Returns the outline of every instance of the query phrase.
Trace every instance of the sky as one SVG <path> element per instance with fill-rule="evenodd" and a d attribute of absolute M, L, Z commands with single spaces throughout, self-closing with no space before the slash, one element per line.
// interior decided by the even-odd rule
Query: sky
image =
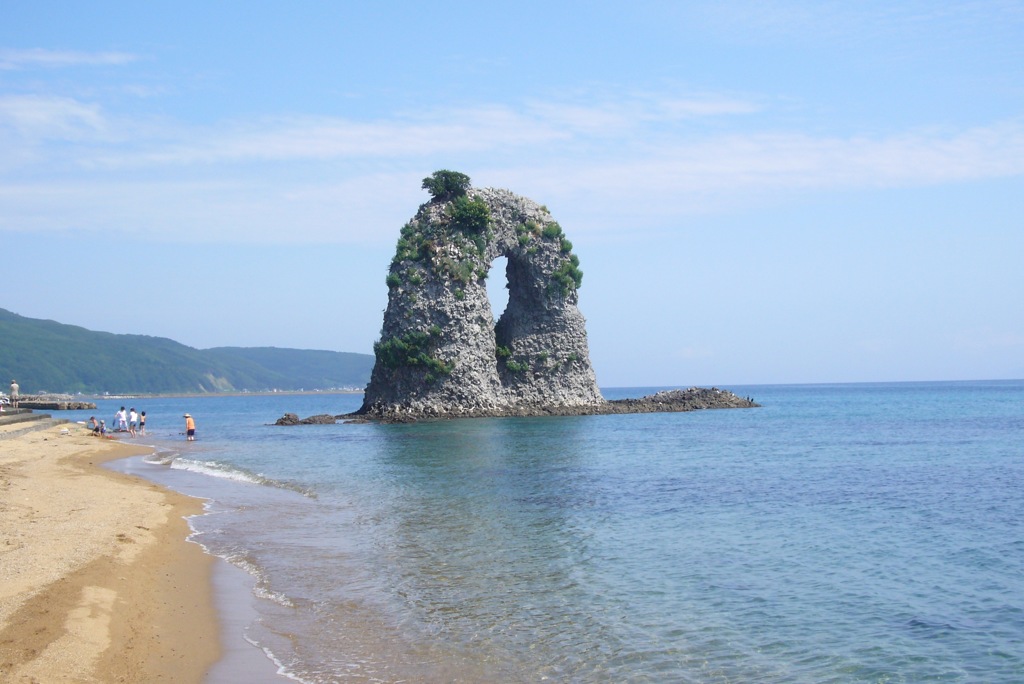
<path fill-rule="evenodd" d="M 442 168 L 468 173 L 475 187 L 504 187 L 547 206 L 573 244 L 585 275 L 579 297 L 600 386 L 680 386 L 1024 378 L 1024 0 L 809 2 L 786 1 L 482 2 L 67 2 L 6 0 L 0 14 L 0 309 L 103 331 L 168 337 L 193 347 L 269 346 L 371 353 L 388 303 L 385 279 L 401 227 L 428 198 L 421 179 Z M 492 268 L 492 301 L 500 312 L 504 271 Z"/>

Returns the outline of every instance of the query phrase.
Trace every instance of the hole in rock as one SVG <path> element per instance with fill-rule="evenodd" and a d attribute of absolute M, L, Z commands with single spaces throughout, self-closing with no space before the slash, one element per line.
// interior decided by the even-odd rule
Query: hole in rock
<path fill-rule="evenodd" d="M 507 258 L 502 256 L 494 260 L 488 273 L 487 284 L 487 290 L 493 316 L 496 322 L 506 309 L 509 297 L 507 273 Z"/>

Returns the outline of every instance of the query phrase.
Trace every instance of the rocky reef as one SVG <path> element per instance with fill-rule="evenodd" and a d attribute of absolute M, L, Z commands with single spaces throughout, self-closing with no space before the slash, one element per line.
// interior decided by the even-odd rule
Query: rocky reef
<path fill-rule="evenodd" d="M 20 408 L 39 410 L 89 410 L 97 408 L 95 403 L 75 399 L 72 395 L 62 394 L 35 394 L 33 395 L 21 395 L 18 404 Z"/>
<path fill-rule="evenodd" d="M 692 395 L 609 402 L 600 393 L 590 359 L 584 318 L 578 308 L 578 293 L 583 274 L 571 243 L 546 207 L 504 189 L 472 189 L 467 175 L 440 170 L 422 182 L 432 197 L 402 229 L 386 280 L 389 296 L 380 338 L 374 347 L 375 363 L 360 410 L 344 417 L 394 422 L 436 418 L 589 414 L 686 410 L 754 405 L 722 390 L 688 390 Z M 505 310 L 496 321 L 485 286 L 493 262 L 503 256 L 507 261 L 506 274 L 509 299 Z"/>
<path fill-rule="evenodd" d="M 760 406 L 752 398 L 739 396 L 730 391 L 717 388 L 694 388 L 667 390 L 639 398 L 604 401 L 586 407 L 553 405 L 520 407 L 498 411 L 477 413 L 474 417 L 553 416 L 603 415 L 666 412 L 681 412 L 712 409 L 733 408 L 751 408 Z M 274 424 L 281 426 L 317 424 L 332 424 L 340 420 L 347 423 L 358 422 L 369 422 L 367 416 L 357 413 L 334 416 L 322 414 L 301 419 L 294 413 L 287 413 Z M 408 414 L 395 414 L 381 419 L 384 422 L 412 422 L 425 417 Z M 445 416 L 432 416 L 438 419 Z"/>
<path fill-rule="evenodd" d="M 675 412 L 727 408 L 750 408 L 759 406 L 752 398 L 739 396 L 730 391 L 717 388 L 700 388 L 694 387 L 684 390 L 669 390 L 635 399 L 623 399 L 606 402 L 601 412 L 606 414 L 619 413 Z"/>
<path fill-rule="evenodd" d="M 332 424 L 336 423 L 336 417 L 329 414 L 320 414 L 301 419 L 297 414 L 288 412 L 275 421 L 274 425 L 281 426 L 320 424 Z"/>

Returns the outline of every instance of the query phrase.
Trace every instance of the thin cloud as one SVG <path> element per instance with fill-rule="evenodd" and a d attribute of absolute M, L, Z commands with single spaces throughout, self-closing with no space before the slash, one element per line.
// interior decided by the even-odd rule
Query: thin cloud
<path fill-rule="evenodd" d="M 143 151 L 109 154 L 97 162 L 110 167 L 154 164 L 231 163 L 256 160 L 280 162 L 360 158 L 390 159 L 423 156 L 479 153 L 537 148 L 546 152 L 594 138 L 602 145 L 643 133 L 648 125 L 693 118 L 756 112 L 759 106 L 735 99 L 713 98 L 677 99 L 638 98 L 630 102 L 589 106 L 530 102 L 519 108 L 499 105 L 437 110 L 411 117 L 362 122 L 338 117 L 284 117 L 203 130 L 179 131 L 178 142 L 147 146 L 143 140 Z"/>
<path fill-rule="evenodd" d="M 71 98 L 48 96 L 20 95 L 0 97 L 0 127 L 9 127 L 28 139 L 49 139 L 76 140 L 94 135 L 106 129 L 106 122 L 98 105 L 86 104 Z"/>
<path fill-rule="evenodd" d="M 633 130 L 642 130 L 644 126 L 654 123 L 676 123 L 691 119 L 726 116 L 755 113 L 761 109 L 759 105 L 749 101 L 714 96 L 686 98 L 640 95 L 612 103 L 605 103 L 594 106 L 534 101 L 527 104 L 525 110 L 540 122 L 572 132 L 605 137 Z"/>
<path fill-rule="evenodd" d="M 183 131 L 179 142 L 149 149 L 140 153 L 126 152 L 107 156 L 99 161 L 108 166 L 133 166 L 149 164 L 209 164 L 259 160 L 272 162 L 410 158 L 442 154 L 459 154 L 490 151 L 499 146 L 520 148 L 547 144 L 570 136 L 565 132 L 504 107 L 484 107 L 411 120 L 356 121 L 337 117 L 294 117 L 248 124 L 229 130 Z"/>
<path fill-rule="evenodd" d="M 87 52 L 60 50 L 37 49 L 0 49 L 0 70 L 18 70 L 32 68 L 62 68 L 82 66 L 122 65 L 138 60 L 138 56 L 129 53 L 117 52 Z"/>
<path fill-rule="evenodd" d="M 704 99 L 668 99 L 660 102 L 660 109 L 672 119 L 729 115 L 750 114 L 760 111 L 761 107 L 755 103 L 743 100 L 724 98 L 711 97 Z"/>
<path fill-rule="evenodd" d="M 768 131 L 755 103 L 724 97 L 637 96 L 588 106 L 553 103 L 452 108 L 375 120 L 299 116 L 226 123 L 200 128 L 165 121 L 111 116 L 98 105 L 67 98 L 25 95 L 0 97 L 0 139 L 6 152 L 0 164 L 0 230 L 106 226 L 128 233 L 150 216 L 163 215 L 155 232 L 190 225 L 202 238 L 233 240 L 257 234 L 267 240 L 284 239 L 280 225 L 307 225 L 303 239 L 312 242 L 365 241 L 367 225 L 387 232 L 407 211 L 383 221 L 373 213 L 382 196 L 407 198 L 409 206 L 417 203 L 419 179 L 437 167 L 457 168 L 470 173 L 478 184 L 505 187 L 560 207 L 596 230 L 630 212 L 630 221 L 654 229 L 681 215 L 710 212 L 814 190 L 907 187 L 1024 175 L 1024 124 L 1017 120 L 959 130 L 919 129 L 885 136 L 797 134 Z M 717 119 L 713 134 L 691 123 L 693 117 L 726 117 L 744 115 L 728 134 Z M 60 176 L 62 187 L 24 180 Z M 336 227 L 358 215 L 351 230 Z M 136 186 L 132 180 L 143 175 L 148 183 Z"/>
<path fill-rule="evenodd" d="M 726 135 L 693 142 L 669 142 L 611 160 L 556 161 L 550 164 L 533 164 L 528 168 L 497 170 L 506 180 L 517 187 L 540 186 L 566 197 L 609 196 L 641 202 L 647 209 L 663 204 L 666 211 L 679 211 L 680 207 L 705 205 L 693 199 L 714 196 L 734 198 L 748 193 L 841 189 L 921 186 L 1024 174 L 1024 127 L 1016 123 L 1004 123 L 952 133 L 919 132 L 883 137 L 816 137 L 807 135 L 762 133 Z"/>

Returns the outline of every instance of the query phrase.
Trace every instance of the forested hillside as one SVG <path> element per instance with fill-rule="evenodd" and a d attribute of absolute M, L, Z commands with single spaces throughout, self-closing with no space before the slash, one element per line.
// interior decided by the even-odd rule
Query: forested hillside
<path fill-rule="evenodd" d="M 368 382 L 374 359 L 373 355 L 312 350 L 225 347 L 203 350 L 192 348 L 166 338 L 105 333 L 47 320 L 27 318 L 0 308 L 0 388 L 5 389 L 11 378 L 17 379 L 24 394 L 44 391 L 74 393 L 166 393 L 318 389 L 350 387 L 363 388 Z"/>

